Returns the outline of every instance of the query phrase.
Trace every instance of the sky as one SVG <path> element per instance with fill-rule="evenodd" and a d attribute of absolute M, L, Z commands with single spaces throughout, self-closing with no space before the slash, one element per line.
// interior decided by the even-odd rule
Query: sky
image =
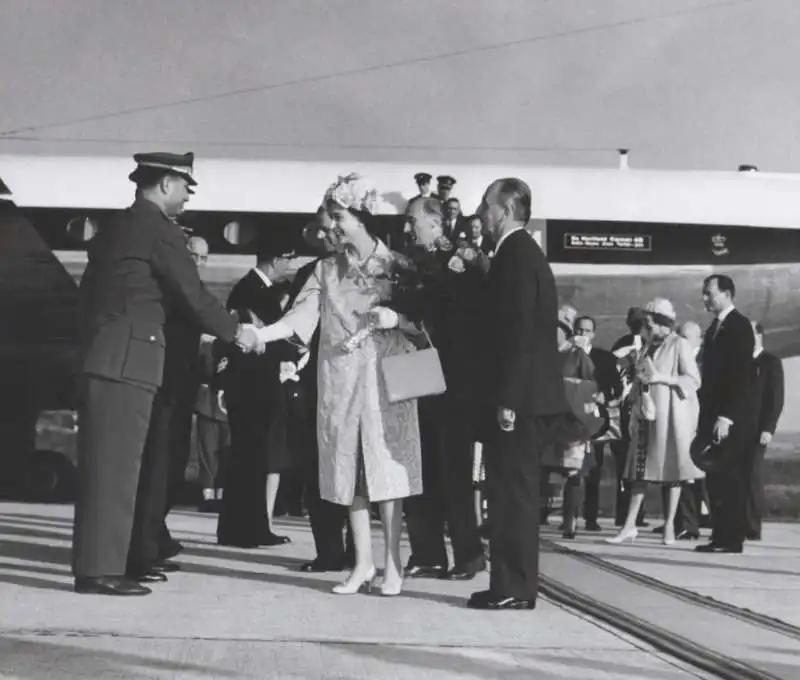
<path fill-rule="evenodd" d="M 143 150 L 193 151 L 200 156 L 312 160 L 506 164 L 617 166 L 617 147 L 630 148 L 631 167 L 728 170 L 749 162 L 765 171 L 800 172 L 800 80 L 796 72 L 800 57 L 800 0 L 144 0 L 4 0 L 0 5 L 0 153 L 129 155 Z"/>

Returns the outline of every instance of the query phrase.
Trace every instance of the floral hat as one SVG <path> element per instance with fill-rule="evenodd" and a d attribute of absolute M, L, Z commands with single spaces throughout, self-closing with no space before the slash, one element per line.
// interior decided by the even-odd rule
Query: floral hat
<path fill-rule="evenodd" d="M 377 212 L 379 203 L 378 192 L 368 179 L 356 173 L 351 173 L 345 176 L 340 176 L 328 189 L 325 194 L 324 202 L 331 200 L 346 209 L 373 214 Z"/>

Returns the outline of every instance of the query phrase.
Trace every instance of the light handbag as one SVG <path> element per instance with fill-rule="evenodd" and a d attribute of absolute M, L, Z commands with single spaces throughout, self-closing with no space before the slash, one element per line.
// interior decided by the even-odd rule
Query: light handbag
<path fill-rule="evenodd" d="M 429 344 L 429 348 L 390 356 L 383 358 L 380 365 L 389 401 L 395 403 L 418 398 L 442 394 L 446 391 L 446 384 L 438 352 L 434 346 L 428 333 L 423 324 L 422 329 Z"/>

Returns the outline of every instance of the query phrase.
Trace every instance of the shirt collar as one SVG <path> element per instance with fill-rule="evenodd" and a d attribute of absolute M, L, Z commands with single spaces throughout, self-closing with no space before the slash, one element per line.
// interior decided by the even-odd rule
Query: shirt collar
<path fill-rule="evenodd" d="M 736 308 L 732 303 L 730 306 L 720 312 L 717 316 L 717 318 L 720 324 L 724 321 L 727 316 Z"/>
<path fill-rule="evenodd" d="M 516 232 L 524 229 L 524 227 L 519 226 L 511 229 L 504 234 L 498 241 L 497 245 L 495 249 L 495 254 L 497 254 L 505 240 L 511 235 Z"/>
<path fill-rule="evenodd" d="M 753 358 L 755 359 L 757 358 L 763 353 L 764 349 L 765 348 L 761 347 L 756 350 L 754 350 Z"/>
<path fill-rule="evenodd" d="M 266 286 L 268 288 L 272 287 L 273 283 L 265 273 L 257 267 L 252 270 L 261 279 Z"/>

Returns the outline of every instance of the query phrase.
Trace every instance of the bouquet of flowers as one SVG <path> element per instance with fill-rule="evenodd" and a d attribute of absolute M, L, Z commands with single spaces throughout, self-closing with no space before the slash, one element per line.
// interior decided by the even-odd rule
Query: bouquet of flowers
<path fill-rule="evenodd" d="M 439 237 L 430 248 L 410 248 L 407 253 L 393 252 L 392 261 L 379 263 L 374 270 L 364 272 L 365 283 L 373 294 L 376 305 L 385 305 L 415 323 L 436 317 L 441 305 L 457 301 L 457 295 L 451 284 L 453 277 L 478 264 L 479 255 L 474 247 L 464 242 L 455 245 L 446 237 Z M 365 325 L 344 342 L 343 350 L 348 353 L 353 351 L 376 331 L 375 324 L 367 320 Z"/>

